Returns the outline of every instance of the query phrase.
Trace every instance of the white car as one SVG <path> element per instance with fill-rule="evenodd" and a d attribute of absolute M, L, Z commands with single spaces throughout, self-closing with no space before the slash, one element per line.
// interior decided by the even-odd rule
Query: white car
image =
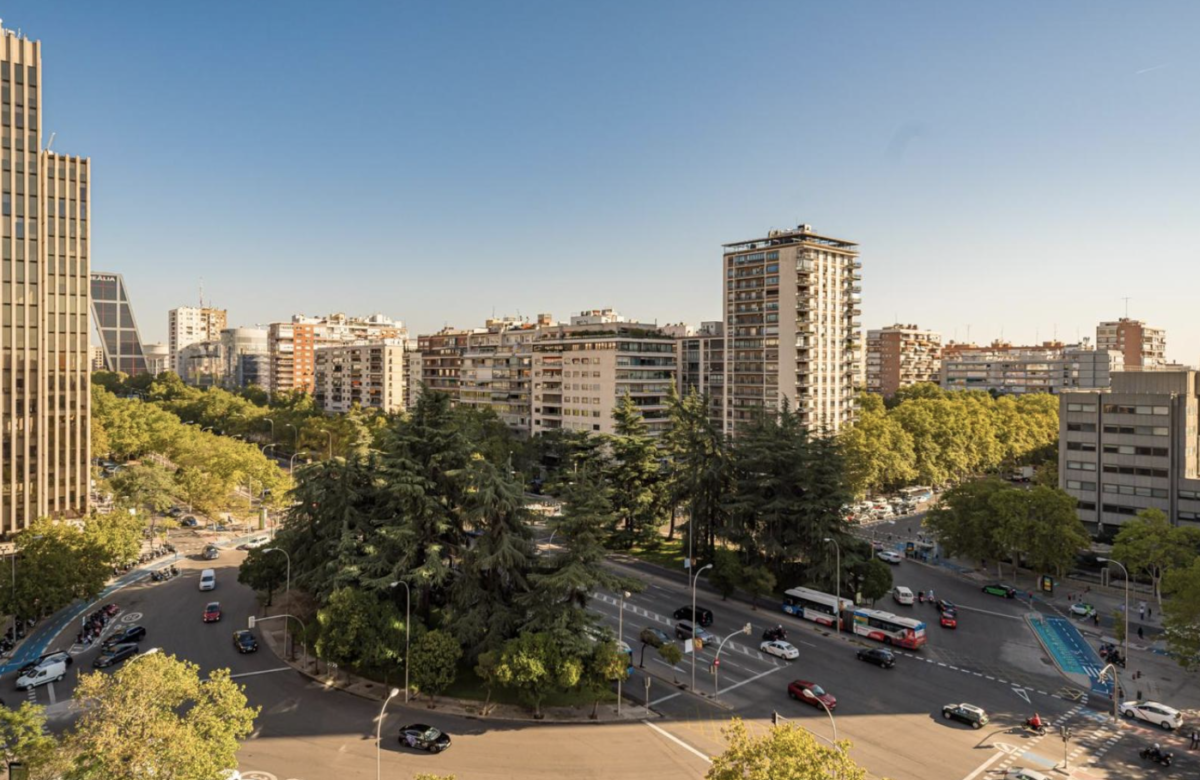
<path fill-rule="evenodd" d="M 1183 719 L 1180 711 L 1155 701 L 1148 701 L 1136 700 L 1122 703 L 1119 708 L 1121 714 L 1128 718 L 1137 718 L 1167 730 L 1172 730 L 1180 727 Z"/>
<path fill-rule="evenodd" d="M 1005 774 L 1005 780 L 1050 780 L 1049 776 L 1037 771 L 1020 767 L 1014 767 Z"/>
<path fill-rule="evenodd" d="M 1075 602 L 1070 608 L 1070 612 L 1074 615 L 1082 617 L 1089 617 L 1096 612 L 1095 608 L 1089 604 L 1081 602 Z"/>
<path fill-rule="evenodd" d="M 25 675 L 18 678 L 15 683 L 16 689 L 22 691 L 52 682 L 61 681 L 67 672 L 67 664 L 65 660 L 59 659 L 47 659 Z"/>
<path fill-rule="evenodd" d="M 778 640 L 761 642 L 760 649 L 762 652 L 782 658 L 786 660 L 793 660 L 799 657 L 799 650 L 786 641 Z"/>
<path fill-rule="evenodd" d="M 895 551 L 885 550 L 880 552 L 876 555 L 880 560 L 893 565 L 899 565 L 903 559 L 901 555 Z"/>

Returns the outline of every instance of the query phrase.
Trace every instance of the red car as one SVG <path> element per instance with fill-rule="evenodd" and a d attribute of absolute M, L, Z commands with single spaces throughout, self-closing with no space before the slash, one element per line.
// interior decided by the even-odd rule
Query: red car
<path fill-rule="evenodd" d="M 207 623 L 212 622 L 218 622 L 221 618 L 221 611 L 219 602 L 210 602 L 205 608 L 203 615 L 203 622 Z"/>
<path fill-rule="evenodd" d="M 940 617 L 940 625 L 945 628 L 956 629 L 957 625 L 957 617 L 955 612 L 951 611 L 944 611 Z"/>
<path fill-rule="evenodd" d="M 836 708 L 837 702 L 836 698 L 822 689 L 819 685 L 809 681 L 796 680 L 788 684 L 788 695 L 793 699 L 801 701 L 819 708 L 822 704 L 830 710 Z"/>

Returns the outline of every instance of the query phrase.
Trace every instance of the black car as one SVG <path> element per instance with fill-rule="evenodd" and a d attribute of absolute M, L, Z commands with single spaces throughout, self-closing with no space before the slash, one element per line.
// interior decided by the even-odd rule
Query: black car
<path fill-rule="evenodd" d="M 199 524 L 198 520 L 193 516 L 186 516 L 180 521 L 182 526 L 192 528 L 197 527 Z"/>
<path fill-rule="evenodd" d="M 982 587 L 982 592 L 991 595 L 999 596 L 1011 599 L 1016 596 L 1016 590 L 1009 586 L 997 583 L 991 583 Z"/>
<path fill-rule="evenodd" d="M 102 644 L 102 649 L 106 650 L 114 646 L 133 642 L 135 643 L 146 637 L 146 629 L 140 626 L 134 625 L 116 633 L 104 640 Z"/>
<path fill-rule="evenodd" d="M 53 651 L 44 654 L 21 668 L 18 676 L 26 676 L 47 661 L 55 661 L 60 660 L 64 661 L 67 666 L 73 665 L 73 658 L 67 653 L 63 651 Z"/>
<path fill-rule="evenodd" d="M 689 606 L 685 606 L 678 609 L 673 613 L 676 620 L 686 620 L 695 622 L 704 627 L 710 626 L 713 622 L 713 614 L 711 610 L 701 606 L 695 607 L 695 618 L 693 618 L 693 609 Z"/>
<path fill-rule="evenodd" d="M 947 720 L 955 720 L 968 725 L 975 729 L 980 729 L 989 722 L 989 715 L 981 708 L 970 704 L 963 703 L 945 705 L 942 710 L 943 718 Z"/>
<path fill-rule="evenodd" d="M 239 630 L 234 633 L 233 638 L 234 644 L 240 653 L 251 653 L 258 651 L 258 643 L 253 633 L 249 630 Z"/>
<path fill-rule="evenodd" d="M 655 627 L 644 627 L 641 631 L 639 637 L 641 642 L 655 648 L 661 647 L 671 642 L 670 638 L 665 631 Z"/>
<path fill-rule="evenodd" d="M 400 742 L 414 748 L 427 750 L 431 753 L 437 753 L 449 747 L 451 743 L 451 737 L 438 729 L 424 724 L 411 724 L 400 729 L 399 736 Z"/>
<path fill-rule="evenodd" d="M 138 643 L 126 643 L 128 644 L 116 645 L 106 650 L 94 660 L 93 665 L 96 668 L 104 668 L 115 665 L 137 654 L 139 650 Z"/>
<path fill-rule="evenodd" d="M 857 650 L 857 656 L 858 660 L 874 664 L 885 669 L 889 669 L 895 667 L 895 656 L 891 651 L 881 648 L 871 648 Z"/>

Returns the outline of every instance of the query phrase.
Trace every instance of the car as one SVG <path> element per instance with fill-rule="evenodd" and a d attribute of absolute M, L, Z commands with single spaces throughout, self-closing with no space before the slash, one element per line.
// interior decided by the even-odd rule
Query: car
<path fill-rule="evenodd" d="M 712 611 L 702 606 L 695 607 L 695 621 L 702 627 L 710 626 L 713 622 L 714 617 Z M 676 621 L 680 620 L 693 621 L 693 609 L 689 606 L 685 606 L 675 610 L 673 616 Z"/>
<path fill-rule="evenodd" d="M 137 654 L 139 650 L 139 645 L 135 642 L 111 646 L 106 649 L 94 660 L 93 665 L 96 668 L 106 668 L 117 664 Z"/>
<path fill-rule="evenodd" d="M 16 689 L 22 691 L 45 684 L 62 680 L 66 674 L 68 663 L 62 659 L 48 659 L 35 667 L 27 673 L 20 674 L 15 683 Z"/>
<path fill-rule="evenodd" d="M 146 630 L 143 626 L 133 625 L 115 633 L 104 640 L 102 644 L 102 651 L 114 646 L 131 642 L 137 642 L 146 637 Z"/>
<path fill-rule="evenodd" d="M 837 702 L 836 697 L 828 693 L 820 686 L 813 682 L 802 680 L 795 680 L 788 684 L 788 694 L 790 698 L 801 701 L 815 707 L 821 707 L 822 703 L 829 710 L 836 708 Z"/>
<path fill-rule="evenodd" d="M 666 632 L 658 628 L 649 626 L 643 628 L 639 635 L 641 642 L 655 648 L 661 647 L 671 642 L 670 638 Z"/>
<path fill-rule="evenodd" d="M 233 637 L 234 644 L 240 653 L 250 653 L 258 651 L 258 642 L 252 631 L 243 629 L 234 632 Z"/>
<path fill-rule="evenodd" d="M 33 661 L 20 668 L 19 672 L 19 676 L 24 676 L 42 667 L 58 662 L 62 662 L 65 666 L 69 666 L 73 663 L 73 659 L 67 652 L 61 651 L 52 651 L 42 655 Z"/>
<path fill-rule="evenodd" d="M 193 528 L 198 527 L 199 523 L 198 519 L 194 516 L 189 515 L 185 517 L 180 521 L 180 525 L 184 527 Z"/>
<path fill-rule="evenodd" d="M 269 543 L 270 542 L 270 538 L 266 536 L 261 536 L 249 540 L 237 546 L 237 549 L 241 551 L 247 551 L 261 547 Z"/>
<path fill-rule="evenodd" d="M 173 518 L 179 518 L 184 515 L 186 511 L 183 507 L 177 506 L 173 506 L 167 511 L 167 515 Z"/>
<path fill-rule="evenodd" d="M 915 597 L 911 589 L 905 586 L 897 586 L 893 589 L 892 596 L 894 601 L 899 604 L 904 605 L 913 605 L 915 601 Z"/>
<path fill-rule="evenodd" d="M 939 599 L 935 602 L 939 613 L 944 613 L 949 612 L 953 614 L 957 613 L 957 606 L 953 603 L 944 599 Z"/>
<path fill-rule="evenodd" d="M 221 617 L 221 610 L 219 602 L 210 602 L 205 607 L 203 615 L 203 622 L 207 623 L 220 621 Z"/>
<path fill-rule="evenodd" d="M 957 628 L 957 615 L 955 610 L 948 610 L 942 612 L 939 618 L 939 625 L 944 628 L 955 629 Z"/>
<path fill-rule="evenodd" d="M 760 651 L 787 660 L 793 660 L 799 657 L 799 650 L 786 641 L 781 640 L 765 641 L 760 644 Z"/>
<path fill-rule="evenodd" d="M 203 555 L 204 560 L 214 560 L 219 558 L 220 552 L 219 548 L 214 545 L 208 545 L 204 548 Z"/>
<path fill-rule="evenodd" d="M 449 735 L 434 727 L 419 723 L 401 727 L 399 734 L 400 742 L 414 748 L 423 749 L 431 753 L 438 753 L 448 748 L 452 742 Z"/>
<path fill-rule="evenodd" d="M 1160 727 L 1165 730 L 1173 730 L 1181 726 L 1183 717 L 1180 711 L 1167 705 L 1155 701 L 1141 700 L 1122 702 L 1119 708 L 1120 713 L 1127 718 L 1131 719 L 1136 718 Z"/>
<path fill-rule="evenodd" d="M 1090 604 L 1082 602 L 1076 602 L 1070 607 L 1070 611 L 1073 615 L 1086 618 L 1091 616 L 1096 613 L 1095 607 Z"/>
<path fill-rule="evenodd" d="M 989 716 L 982 708 L 966 703 L 948 704 L 943 707 L 942 712 L 943 718 L 947 720 L 956 720 L 970 726 L 975 729 L 980 729 L 990 721 Z"/>
<path fill-rule="evenodd" d="M 898 565 L 902 562 L 903 558 L 899 553 L 891 550 L 884 550 L 877 553 L 877 557 L 881 560 L 891 565 Z"/>
<path fill-rule="evenodd" d="M 703 643 L 707 644 L 715 641 L 716 637 L 711 633 L 702 627 L 696 627 L 689 621 L 679 621 L 675 627 L 675 632 L 676 638 L 682 640 L 694 637 Z"/>
<path fill-rule="evenodd" d="M 1049 776 L 1037 771 L 1020 767 L 1015 767 L 1008 770 L 1004 777 L 1007 780 L 1051 780 Z"/>
<path fill-rule="evenodd" d="M 882 648 L 865 648 L 857 651 L 856 656 L 858 660 L 874 664 L 885 669 L 889 669 L 895 667 L 895 655 L 889 650 Z"/>
<path fill-rule="evenodd" d="M 999 596 L 1011 599 L 1015 597 L 1017 592 L 1015 589 L 1009 586 L 997 583 L 993 583 L 982 586 L 982 592 L 991 595 Z"/>

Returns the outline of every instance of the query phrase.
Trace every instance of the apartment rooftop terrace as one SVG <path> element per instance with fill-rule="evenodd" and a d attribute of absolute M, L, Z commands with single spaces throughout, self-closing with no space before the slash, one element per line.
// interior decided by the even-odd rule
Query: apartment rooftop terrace
<path fill-rule="evenodd" d="M 823 246 L 843 252 L 854 254 L 858 253 L 858 243 L 816 234 L 810 225 L 802 224 L 792 230 L 771 230 L 766 237 L 724 244 L 725 254 L 775 247 L 808 244 Z"/>

